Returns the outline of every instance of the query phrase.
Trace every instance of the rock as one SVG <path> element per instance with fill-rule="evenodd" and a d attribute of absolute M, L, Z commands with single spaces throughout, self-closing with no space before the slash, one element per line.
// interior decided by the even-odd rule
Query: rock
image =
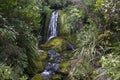
<path fill-rule="evenodd" d="M 39 53 L 43 53 L 45 51 L 43 50 L 38 50 Z"/>
<path fill-rule="evenodd" d="M 42 75 L 41 74 L 37 74 L 30 80 L 44 80 Z"/>
<path fill-rule="evenodd" d="M 42 61 L 46 61 L 48 57 L 48 52 L 45 51 L 39 54 L 40 56 L 40 60 Z"/>
<path fill-rule="evenodd" d="M 32 59 L 31 58 L 31 62 L 30 60 L 31 63 L 30 67 L 26 68 L 26 72 L 27 70 L 28 74 L 33 74 L 31 75 L 38 73 L 38 72 L 42 72 L 45 68 L 45 63 L 41 61 L 40 60 L 36 61 Z"/>
<path fill-rule="evenodd" d="M 35 63 L 37 71 L 38 72 L 42 72 L 45 68 L 45 63 L 41 61 L 39 61 L 35 62 Z"/>
<path fill-rule="evenodd" d="M 52 74 L 52 72 L 50 71 L 44 70 L 42 73 L 42 75 L 44 79 L 45 80 L 49 80 Z"/>
<path fill-rule="evenodd" d="M 50 62 L 55 60 L 60 57 L 60 56 L 61 55 L 54 50 L 52 49 L 48 51 L 49 60 Z"/>
<path fill-rule="evenodd" d="M 70 49 L 70 47 L 66 41 L 66 40 L 59 37 L 58 37 L 51 39 L 51 40 L 44 44 L 40 46 L 41 49 L 46 50 L 54 49 L 56 52 L 62 52 L 62 51 Z"/>

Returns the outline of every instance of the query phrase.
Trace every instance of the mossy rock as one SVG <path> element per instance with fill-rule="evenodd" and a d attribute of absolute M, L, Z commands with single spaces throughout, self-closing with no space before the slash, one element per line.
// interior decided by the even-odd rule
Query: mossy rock
<path fill-rule="evenodd" d="M 37 74 L 35 73 L 42 72 L 45 68 L 45 63 L 41 61 L 37 60 L 39 61 L 31 60 L 31 66 L 27 68 L 28 73 L 33 74 Z"/>
<path fill-rule="evenodd" d="M 58 25 L 60 29 L 58 30 L 60 30 L 59 33 L 60 36 L 64 37 L 64 38 L 69 36 L 66 30 L 66 25 L 68 27 L 66 24 L 66 17 L 67 15 L 64 11 L 60 10 L 59 11 L 58 24 Z"/>
<path fill-rule="evenodd" d="M 44 44 L 40 46 L 41 49 L 46 50 L 54 49 L 56 52 L 60 52 L 66 50 L 70 48 L 65 39 L 58 37 L 52 39 L 51 40 Z"/>
<path fill-rule="evenodd" d="M 45 52 L 40 53 L 40 60 L 42 61 L 46 61 L 48 57 L 48 52 L 45 51 Z"/>
<path fill-rule="evenodd" d="M 60 65 L 60 72 L 62 72 L 64 74 L 68 74 L 69 70 L 69 67 L 70 63 L 68 62 L 62 62 Z"/>
<path fill-rule="evenodd" d="M 31 75 L 35 74 L 39 72 L 42 72 L 45 68 L 45 63 L 41 61 L 40 60 L 36 61 L 32 59 L 30 60 L 31 64 L 31 65 L 26 68 L 26 72 Z"/>
<path fill-rule="evenodd" d="M 74 59 L 74 58 L 73 54 L 74 55 L 73 51 L 69 50 L 65 51 L 63 51 L 61 55 L 62 60 L 63 62 L 66 61 L 71 61 L 69 60 Z M 69 54 L 69 55 L 68 56 L 68 54 Z"/>
<path fill-rule="evenodd" d="M 51 79 L 52 80 L 62 80 L 62 76 L 60 75 L 53 75 Z"/>
<path fill-rule="evenodd" d="M 42 75 L 41 74 L 37 74 L 30 80 L 44 80 Z"/>
<path fill-rule="evenodd" d="M 41 61 L 39 61 L 35 62 L 35 63 L 37 71 L 38 72 L 42 72 L 45 68 L 45 63 Z"/>

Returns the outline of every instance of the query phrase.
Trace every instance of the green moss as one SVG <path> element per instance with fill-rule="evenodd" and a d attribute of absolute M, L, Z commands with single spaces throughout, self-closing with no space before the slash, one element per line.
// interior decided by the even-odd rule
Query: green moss
<path fill-rule="evenodd" d="M 53 12 L 50 12 L 46 14 L 45 24 L 44 28 L 44 32 L 43 39 L 46 40 L 47 38 L 47 32 L 50 20 L 51 16 L 51 13 Z"/>
<path fill-rule="evenodd" d="M 61 75 L 56 75 L 52 76 L 51 80 L 62 80 L 62 79 Z"/>
<path fill-rule="evenodd" d="M 60 52 L 67 49 L 68 47 L 68 46 L 65 40 L 59 37 L 57 37 L 50 40 L 50 41 L 42 45 L 41 46 L 42 49 L 46 50 L 53 49 L 58 52 Z"/>
<path fill-rule="evenodd" d="M 41 61 L 37 61 L 39 62 L 35 62 L 36 67 L 37 71 L 38 72 L 42 72 L 45 68 L 45 63 Z"/>
<path fill-rule="evenodd" d="M 37 74 L 30 80 L 44 80 L 42 75 L 41 74 Z"/>
<path fill-rule="evenodd" d="M 60 29 L 59 34 L 60 36 L 64 36 L 66 33 L 66 31 L 64 31 L 64 24 L 65 26 L 64 20 L 64 16 L 65 14 L 61 11 L 59 11 L 58 21 L 58 25 Z"/>
<path fill-rule="evenodd" d="M 66 51 L 63 51 L 61 55 L 62 61 L 71 61 L 69 60 L 74 59 L 74 58 L 73 54 L 74 56 L 73 51 L 69 50 Z"/>
<path fill-rule="evenodd" d="M 60 65 L 60 72 L 65 73 L 63 74 L 68 74 L 69 68 L 70 63 L 68 62 L 62 62 Z"/>
<path fill-rule="evenodd" d="M 58 22 L 59 30 L 60 28 L 59 35 L 63 38 L 69 40 L 70 42 L 75 44 L 76 46 L 76 41 L 77 37 L 76 39 L 76 34 L 69 34 L 66 30 L 66 28 L 70 27 L 68 25 L 70 24 L 66 23 L 66 17 L 69 15 L 64 12 L 60 10 L 59 13 Z M 74 37 L 74 38 L 73 39 L 73 37 Z"/>
<path fill-rule="evenodd" d="M 40 60 L 42 61 L 46 61 L 48 57 L 48 52 L 42 52 L 44 53 L 40 53 Z"/>
<path fill-rule="evenodd" d="M 39 72 L 42 72 L 43 71 L 45 67 L 45 63 L 41 61 L 37 60 L 39 61 L 36 61 L 32 59 L 31 59 L 30 63 L 31 61 L 31 65 L 29 66 L 32 66 L 26 69 L 29 74 L 35 74 Z"/>

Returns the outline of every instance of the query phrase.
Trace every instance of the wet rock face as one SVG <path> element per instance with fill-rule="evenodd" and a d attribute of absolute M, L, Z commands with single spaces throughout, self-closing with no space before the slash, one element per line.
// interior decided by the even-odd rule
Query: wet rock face
<path fill-rule="evenodd" d="M 42 72 L 40 72 L 40 73 L 33 76 L 32 80 L 64 80 L 63 77 L 64 76 L 68 74 L 69 70 L 69 66 L 70 64 L 69 59 L 67 60 L 68 59 L 63 59 L 67 57 L 62 57 L 63 55 L 57 52 L 53 49 L 51 49 L 47 51 L 40 50 L 39 53 L 40 57 L 40 61 L 41 65 L 39 66 L 40 70 L 42 68 Z M 70 56 L 70 52 L 65 52 L 68 53 L 69 53 Z M 44 66 L 41 64 L 44 63 Z M 63 56 L 67 56 L 69 55 L 65 55 Z M 42 65 L 43 67 L 41 67 Z"/>
<path fill-rule="evenodd" d="M 52 49 L 48 51 L 49 58 L 53 58 L 60 57 L 60 54 L 56 52 Z"/>
<path fill-rule="evenodd" d="M 50 50 L 48 50 L 48 58 L 49 56 L 48 61 L 46 64 L 45 70 L 41 73 L 43 75 L 44 79 L 44 80 L 48 80 L 52 77 L 51 76 L 55 75 L 55 73 L 60 71 L 59 64 L 61 62 L 60 59 L 60 54 L 56 52 L 52 49 Z M 52 60 L 51 61 L 51 59 L 52 59 Z"/>
<path fill-rule="evenodd" d="M 44 71 L 40 74 L 43 76 L 44 80 L 58 80 L 56 79 L 61 80 L 62 80 L 62 77 L 65 73 L 65 75 L 68 74 L 70 62 L 68 61 L 64 62 L 64 60 L 60 57 L 63 56 L 55 51 L 56 50 L 50 49 L 52 50 L 48 50 L 48 56 L 45 68 Z"/>

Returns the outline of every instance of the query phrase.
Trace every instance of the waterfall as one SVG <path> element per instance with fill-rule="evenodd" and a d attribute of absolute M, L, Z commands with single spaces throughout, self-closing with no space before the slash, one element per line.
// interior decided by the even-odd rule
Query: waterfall
<path fill-rule="evenodd" d="M 46 66 L 43 72 L 41 73 L 44 79 L 45 80 L 50 80 L 51 76 L 56 75 L 54 74 L 60 73 L 60 66 L 59 66 L 61 62 L 62 59 L 60 54 L 55 51 L 55 50 L 51 48 L 52 49 L 48 50 L 48 61 L 46 62 Z M 51 40 L 49 39 L 51 39 L 58 36 L 58 28 L 57 23 L 58 19 L 57 21 L 58 17 L 58 11 L 53 11 L 52 15 L 51 16 L 50 22 L 48 28 L 47 38 L 47 42 Z M 66 40 L 66 42 L 72 51 L 73 49 L 74 51 L 74 46 L 71 44 Z M 41 49 L 40 51 L 42 51 Z"/>
<path fill-rule="evenodd" d="M 55 74 L 55 73 L 59 71 L 59 64 L 61 61 L 60 54 L 55 51 L 52 49 L 48 51 L 49 59 L 56 58 L 53 62 L 47 62 L 46 65 L 45 69 L 41 74 L 43 75 L 44 79 L 45 80 L 50 80 L 51 76 Z M 58 28 L 57 23 L 58 15 L 58 11 L 53 11 L 51 17 L 48 28 L 47 37 L 47 42 L 51 39 L 58 36 Z"/>
<path fill-rule="evenodd" d="M 48 29 L 47 37 L 47 41 L 48 41 L 53 38 L 56 37 L 57 37 L 58 33 L 57 29 L 58 30 L 57 22 L 58 16 L 58 11 L 54 11 L 51 16 L 51 17 Z"/>

